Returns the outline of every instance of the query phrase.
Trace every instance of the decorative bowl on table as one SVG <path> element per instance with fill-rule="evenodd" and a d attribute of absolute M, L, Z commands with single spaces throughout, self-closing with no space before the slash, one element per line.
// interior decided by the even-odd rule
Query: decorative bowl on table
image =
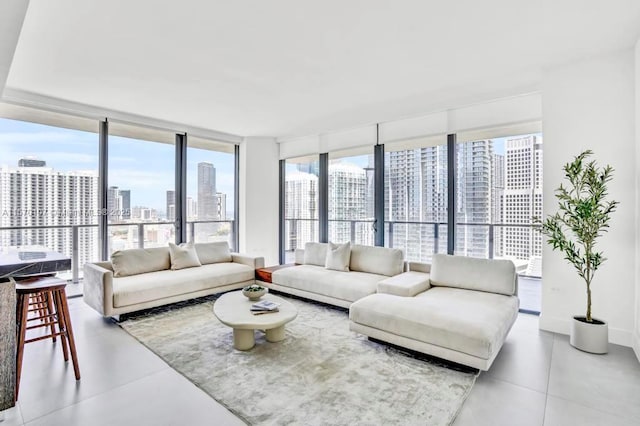
<path fill-rule="evenodd" d="M 268 292 L 268 288 L 256 284 L 255 284 L 244 287 L 242 290 L 243 295 L 247 297 L 250 301 L 255 301 L 259 299 Z"/>

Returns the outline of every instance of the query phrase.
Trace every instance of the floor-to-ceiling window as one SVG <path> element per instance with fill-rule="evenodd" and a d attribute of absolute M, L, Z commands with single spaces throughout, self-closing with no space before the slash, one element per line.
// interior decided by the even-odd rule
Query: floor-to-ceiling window
<path fill-rule="evenodd" d="M 175 133 L 118 123 L 109 123 L 107 212 L 109 224 L 108 233 L 110 253 L 119 250 L 135 248 L 164 246 L 175 240 Z"/>
<path fill-rule="evenodd" d="M 447 253 L 447 228 L 448 198 L 447 194 L 448 186 L 447 146 L 446 135 L 436 137 L 418 138 L 385 144 L 385 177 L 384 186 L 385 208 L 385 246 L 402 249 L 407 260 L 428 262 L 434 253 Z"/>
<path fill-rule="evenodd" d="M 23 108 L 3 105 L 2 114 L 13 118 L 0 118 L 0 250 L 22 249 L 21 256 L 37 258 L 39 249 L 51 250 L 72 257 L 74 244 L 78 247 L 78 258 L 73 266 L 80 277 L 84 263 L 99 260 L 97 221 L 98 209 L 98 121 L 68 117 L 53 113 L 37 112 Z M 36 118 L 47 125 L 26 121 Z M 61 275 L 71 279 L 71 271 Z"/>
<path fill-rule="evenodd" d="M 286 160 L 284 230 L 285 262 L 292 262 L 294 248 L 303 248 L 305 242 L 319 240 L 318 230 L 327 225 L 329 242 L 349 242 L 374 245 L 376 216 L 376 194 L 384 197 L 384 246 L 402 249 L 406 260 L 430 262 L 434 253 L 447 253 L 480 258 L 505 258 L 514 261 L 518 271 L 521 309 L 539 313 L 541 300 L 541 268 L 542 236 L 534 224 L 534 217 L 542 217 L 542 139 L 539 122 L 505 127 L 491 128 L 457 134 L 428 136 L 384 141 L 384 185 L 376 187 L 374 150 L 372 146 L 329 152 L 326 176 L 321 176 L 320 156 Z M 328 212 L 326 223 L 319 226 L 318 197 L 324 178 L 327 183 L 326 191 Z"/>
<path fill-rule="evenodd" d="M 233 249 L 235 239 L 234 235 L 235 201 L 235 162 L 234 145 L 188 136 L 187 140 L 186 205 L 187 237 L 188 241 L 202 242 L 227 241 Z M 168 217 L 174 221 L 175 215 Z"/>
<path fill-rule="evenodd" d="M 534 225 L 534 217 L 542 217 L 542 137 L 541 133 L 519 134 L 504 136 L 504 132 L 498 137 L 461 140 L 457 145 L 457 197 L 456 254 L 482 258 L 504 258 L 512 260 L 515 264 L 519 275 L 519 291 L 522 309 L 539 312 L 541 297 L 541 261 L 543 237 Z"/>
<path fill-rule="evenodd" d="M 285 167 L 284 198 L 284 241 L 285 263 L 292 263 L 294 259 L 294 252 L 296 248 L 304 248 L 305 243 L 319 241 L 318 206 L 319 161 L 317 155 L 287 159 Z"/>
<path fill-rule="evenodd" d="M 360 149 L 334 152 L 329 153 L 328 176 L 328 231 L 329 241 L 335 243 L 351 242 L 357 244 L 374 245 L 374 156 L 372 146 Z"/>

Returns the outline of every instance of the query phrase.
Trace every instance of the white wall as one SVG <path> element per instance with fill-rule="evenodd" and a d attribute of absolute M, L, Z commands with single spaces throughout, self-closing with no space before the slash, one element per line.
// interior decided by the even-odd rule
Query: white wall
<path fill-rule="evenodd" d="M 278 146 L 273 138 L 247 137 L 240 145 L 240 224 L 240 252 L 255 255 L 264 256 L 266 265 L 278 265 L 278 257 L 279 183 Z"/>
<path fill-rule="evenodd" d="M 554 191 L 563 179 L 562 166 L 585 149 L 592 149 L 600 165 L 611 164 L 615 169 L 614 179 L 610 185 L 610 196 L 621 203 L 610 222 L 610 231 L 601 238 L 598 249 L 603 250 L 608 259 L 596 273 L 593 285 L 593 316 L 608 321 L 611 342 L 628 346 L 632 345 L 635 317 L 636 261 L 636 166 L 635 139 L 635 85 L 634 50 L 627 50 L 577 63 L 562 66 L 546 71 L 543 76 L 542 98 L 544 144 L 544 216 L 557 211 Z M 586 288 L 577 275 L 558 252 L 545 245 L 543 253 L 543 283 L 541 329 L 568 334 L 571 316 L 586 313 Z"/>
<path fill-rule="evenodd" d="M 636 263 L 636 274 L 635 278 L 636 282 L 636 304 L 635 308 L 636 312 L 633 342 L 633 347 L 638 358 L 640 361 L 640 196 L 637 194 L 640 194 L 640 39 L 635 46 L 635 97 L 636 141 L 636 222 L 636 259 L 639 259 Z"/>

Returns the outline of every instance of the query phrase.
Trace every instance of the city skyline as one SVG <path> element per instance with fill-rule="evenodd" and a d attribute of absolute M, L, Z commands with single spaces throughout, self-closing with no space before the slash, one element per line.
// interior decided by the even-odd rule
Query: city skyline
<path fill-rule="evenodd" d="M 533 134 L 465 142 L 456 144 L 457 154 L 456 222 L 461 223 L 494 224 L 531 224 L 531 219 L 542 214 L 542 134 Z M 408 260 L 428 260 L 434 252 L 446 252 L 447 242 L 447 145 L 385 152 L 385 222 L 399 222 L 386 225 L 385 245 L 403 249 Z M 337 243 L 355 239 L 356 243 L 372 244 L 373 235 L 366 221 L 371 218 L 369 179 L 366 169 L 372 162 L 372 154 L 333 160 L 329 162 L 329 240 Z M 288 249 L 303 248 L 306 241 L 317 241 L 317 162 L 302 162 L 298 160 L 286 165 L 285 187 L 287 195 L 285 199 L 285 239 Z M 491 230 L 487 225 L 468 226 L 459 225 L 456 236 L 456 254 L 476 257 L 505 256 L 528 261 L 542 253 L 542 237 L 531 228 L 493 226 L 493 246 L 489 245 Z M 434 248 L 436 231 L 433 224 L 412 224 L 411 222 L 442 223 L 438 228 L 438 246 Z"/>
<path fill-rule="evenodd" d="M 74 130 L 15 120 L 0 118 L 0 167 L 17 167 L 20 158 L 33 158 L 45 161 L 48 167 L 60 172 L 75 171 L 98 171 L 98 137 L 97 133 Z M 111 135 L 109 139 L 109 180 L 108 185 L 131 190 L 130 205 L 152 208 L 166 215 L 166 190 L 174 190 L 175 147 L 170 144 L 125 138 Z M 197 198 L 197 163 L 207 161 L 216 165 L 217 175 L 217 191 L 225 193 L 229 200 L 234 198 L 234 167 L 233 154 L 188 147 L 187 154 L 187 197 Z M 233 203 L 227 203 L 229 208 L 233 208 Z"/>
<path fill-rule="evenodd" d="M 458 143 L 458 222 L 493 223 L 518 223 L 542 212 L 541 181 L 541 143 L 535 149 L 537 134 Z M 110 140 L 109 189 L 116 188 L 110 208 L 122 211 L 116 221 L 143 220 L 174 220 L 175 211 L 171 211 L 171 197 L 175 197 L 174 180 L 174 147 L 170 144 L 155 143 L 112 136 Z M 21 165 L 43 170 L 43 174 L 71 176 L 84 173 L 97 179 L 97 135 L 93 133 L 62 129 L 0 118 L 0 168 L 6 171 Z M 385 188 L 385 221 L 446 222 L 446 146 L 387 152 Z M 364 222 L 372 220 L 372 175 L 365 170 L 372 165 L 372 153 L 353 157 L 331 159 L 329 167 L 329 229 L 331 240 L 338 242 L 351 239 L 355 232 L 348 225 L 351 220 L 359 221 L 355 234 L 359 243 L 372 244 L 371 225 Z M 188 219 L 209 220 L 223 219 L 227 206 L 233 208 L 233 192 L 225 193 L 221 170 L 233 166 L 233 155 L 189 148 L 187 180 Z M 521 257 L 537 255 L 541 248 L 541 237 L 534 236 L 530 230 L 494 227 L 494 254 Z M 417 232 L 414 225 L 396 225 L 392 234 L 387 234 L 396 246 L 417 247 L 416 257 L 423 258 L 434 251 L 434 231 L 424 228 Z M 488 257 L 488 229 L 481 227 L 462 227 L 457 234 L 457 253 L 471 256 Z M 318 161 L 286 164 L 287 174 L 311 172 L 314 177 L 318 170 Z M 515 172 L 525 177 L 536 189 L 509 187 Z M 534 143 L 527 142 L 523 152 L 516 154 L 508 145 L 517 139 L 533 138 Z M 166 170 L 162 178 L 148 181 L 147 170 Z M 125 166 L 139 173 L 135 179 L 121 172 Z M 440 252 L 447 233 L 440 228 Z M 507 205 L 519 206 L 517 214 L 508 211 Z M 228 161 L 217 162 L 211 158 L 215 153 Z M 317 235 L 316 225 L 305 234 L 311 236 Z M 537 169 L 528 167 L 535 162 Z"/>

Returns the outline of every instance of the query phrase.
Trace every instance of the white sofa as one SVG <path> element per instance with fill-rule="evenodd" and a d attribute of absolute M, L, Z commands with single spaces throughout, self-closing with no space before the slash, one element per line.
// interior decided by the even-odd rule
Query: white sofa
<path fill-rule="evenodd" d="M 507 260 L 491 260 L 436 254 L 430 267 L 420 264 L 409 264 L 409 272 L 379 283 L 378 293 L 363 298 L 350 305 L 350 329 L 367 336 L 478 369 L 488 370 L 496 357 L 518 315 L 517 278 L 514 264 Z"/>
<path fill-rule="evenodd" d="M 255 283 L 255 268 L 264 267 L 264 259 L 229 252 L 228 243 L 216 243 L 194 244 L 201 265 L 172 271 L 168 247 L 126 250 L 113 253 L 111 262 L 86 263 L 84 267 L 83 290 L 84 301 L 90 306 L 105 317 L 112 316 L 117 317 L 122 314 L 240 288 Z"/>
<path fill-rule="evenodd" d="M 273 272 L 272 277 L 272 282 L 264 285 L 278 291 L 342 307 L 348 308 L 353 302 L 376 292 L 379 282 L 395 275 L 401 274 L 404 269 L 403 252 L 398 249 L 357 245 L 352 245 L 348 271 L 338 271 L 325 268 L 325 262 L 328 244 L 324 243 L 307 243 L 304 250 L 300 249 L 296 250 L 296 266 L 284 268 Z"/>

